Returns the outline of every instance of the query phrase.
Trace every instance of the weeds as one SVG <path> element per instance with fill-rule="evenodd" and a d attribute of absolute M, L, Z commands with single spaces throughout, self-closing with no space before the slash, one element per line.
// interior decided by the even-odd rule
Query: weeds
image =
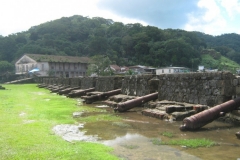
<path fill-rule="evenodd" d="M 159 139 L 152 139 L 151 142 L 155 145 L 176 145 L 185 146 L 191 148 L 206 147 L 210 147 L 216 145 L 216 143 L 212 141 L 205 139 L 185 139 L 175 140 L 171 140 L 167 142 L 164 142 Z"/>
<path fill-rule="evenodd" d="M 173 133 L 172 132 L 168 132 L 166 131 L 161 134 L 166 137 L 171 138 L 173 137 Z"/>

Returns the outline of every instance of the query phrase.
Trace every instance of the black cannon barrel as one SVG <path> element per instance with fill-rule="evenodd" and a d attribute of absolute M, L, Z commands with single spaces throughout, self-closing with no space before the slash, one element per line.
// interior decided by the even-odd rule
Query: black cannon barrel
<path fill-rule="evenodd" d="M 66 94 L 70 93 L 72 90 L 76 90 L 81 88 L 79 87 L 70 87 L 72 88 L 68 88 L 58 91 L 58 93 L 59 95 Z"/>
<path fill-rule="evenodd" d="M 119 103 L 116 108 L 113 109 L 116 111 L 123 112 L 128 110 L 137 106 L 139 106 L 149 101 L 154 100 L 158 98 L 158 92 L 157 92 L 150 94 L 140 97 L 130 100 L 129 100 L 125 102 Z"/>
<path fill-rule="evenodd" d="M 113 90 L 106 92 L 104 92 L 100 94 L 88 96 L 84 98 L 86 103 L 86 104 L 90 104 L 96 101 L 98 101 L 106 99 L 111 96 L 116 95 L 121 93 L 121 89 L 115 89 L 117 90 Z"/>
<path fill-rule="evenodd" d="M 76 97 L 85 95 L 87 92 L 90 92 L 95 90 L 94 86 L 93 88 L 83 89 L 77 90 L 73 90 L 69 93 L 68 93 L 67 97 L 73 98 Z"/>
<path fill-rule="evenodd" d="M 3 90 L 5 90 L 5 87 L 2 87 L 0 84 L 0 89 Z"/>
<path fill-rule="evenodd" d="M 71 87 L 69 85 L 67 86 L 63 86 L 52 89 L 50 89 L 52 93 L 57 92 L 64 89 Z"/>
<path fill-rule="evenodd" d="M 199 113 L 186 118 L 183 120 L 183 124 L 180 126 L 180 130 L 184 131 L 185 130 L 195 130 L 200 128 L 218 118 L 223 115 L 223 114 L 231 111 L 238 107 L 240 104 L 240 97 L 237 98 L 233 100 L 230 100 L 226 102 L 203 111 Z"/>
<path fill-rule="evenodd" d="M 48 84 L 45 84 L 44 83 L 36 85 L 40 88 L 43 88 L 48 86 Z"/>
<path fill-rule="evenodd" d="M 49 85 L 43 88 L 45 88 L 51 90 L 51 89 L 55 89 L 61 87 L 61 86 L 55 84 L 53 85 Z"/>

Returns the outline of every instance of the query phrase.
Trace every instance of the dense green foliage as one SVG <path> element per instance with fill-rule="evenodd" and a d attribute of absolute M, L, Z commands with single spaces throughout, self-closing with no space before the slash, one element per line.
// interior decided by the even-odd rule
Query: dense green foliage
<path fill-rule="evenodd" d="M 146 65 L 156 67 L 171 66 L 183 66 L 196 69 L 199 64 L 202 64 L 202 50 L 210 48 L 213 49 L 221 55 L 240 63 L 240 36 L 236 34 L 227 34 L 215 37 L 198 32 L 189 32 L 177 29 L 169 29 L 163 30 L 153 26 L 143 26 L 139 23 L 131 24 L 124 24 L 120 22 L 114 22 L 111 20 L 98 17 L 93 18 L 83 17 L 78 15 L 67 18 L 63 17 L 63 18 L 32 27 L 27 31 L 10 35 L 6 37 L 0 36 L 0 61 L 7 61 L 12 63 L 26 53 L 45 54 L 79 56 L 89 56 L 106 55 L 113 62 L 119 65 Z"/>
<path fill-rule="evenodd" d="M 0 73 L 6 73 L 12 71 L 14 67 L 12 64 L 7 61 L 0 61 Z"/>
<path fill-rule="evenodd" d="M 209 48 L 213 49 L 221 54 L 221 55 L 226 57 L 240 64 L 240 35 L 232 33 L 230 34 L 224 34 L 219 36 L 215 36 L 207 35 L 202 33 L 196 32 L 196 33 L 198 36 L 199 37 L 205 41 L 208 47 Z"/>

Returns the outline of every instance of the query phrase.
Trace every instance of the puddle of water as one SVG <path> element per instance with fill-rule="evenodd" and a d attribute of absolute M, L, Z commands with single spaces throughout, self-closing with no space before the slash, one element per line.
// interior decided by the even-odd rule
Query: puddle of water
<path fill-rule="evenodd" d="M 126 159 L 174 159 L 198 159 L 198 157 L 201 159 L 209 159 L 213 160 L 226 159 L 235 159 L 240 158 L 240 140 L 236 139 L 235 133 L 240 130 L 240 126 L 233 126 L 233 125 L 215 121 L 205 126 L 201 129 L 197 131 L 193 132 L 183 132 L 179 130 L 179 126 L 183 123 L 181 122 L 170 122 L 161 120 L 154 118 L 149 117 L 141 115 L 141 108 L 137 108 L 128 112 L 120 113 L 113 113 L 110 108 L 109 114 L 115 114 L 122 117 L 124 121 L 118 122 L 105 122 L 86 123 L 84 129 L 87 135 L 98 135 L 99 139 L 105 144 L 111 145 L 114 149 L 114 153 L 120 157 Z M 187 148 L 179 146 L 161 146 L 153 145 L 149 140 L 153 138 L 158 138 L 164 141 L 175 139 L 184 139 L 205 138 L 219 143 L 219 145 L 213 147 L 207 148 L 199 148 L 195 149 Z M 173 138 L 164 137 L 162 133 L 167 131 L 174 134 Z M 93 113 L 94 114 L 102 114 L 101 112 Z M 102 108 L 109 111 L 109 108 Z M 166 152 L 166 155 L 162 154 Z"/>
<path fill-rule="evenodd" d="M 158 146 L 152 144 L 152 143 L 148 138 L 138 134 L 131 134 L 127 133 L 127 134 L 121 137 L 118 137 L 112 140 L 108 140 L 103 142 L 103 144 L 110 146 L 114 148 L 114 152 L 112 152 L 120 158 L 128 160 L 135 160 L 144 159 L 149 160 L 172 159 L 176 160 L 177 159 L 191 160 L 193 159 L 198 160 L 199 158 L 195 156 L 186 153 L 177 149 L 173 148 L 169 146 L 158 145 Z"/>
<path fill-rule="evenodd" d="M 109 106 L 105 105 L 98 105 L 95 107 L 100 108 L 109 108 Z"/>
<path fill-rule="evenodd" d="M 54 129 L 52 129 L 55 134 L 60 136 L 65 140 L 70 142 L 77 141 L 88 141 L 92 142 L 97 141 L 98 137 L 96 136 L 89 135 L 85 135 L 85 131 L 81 131 L 82 127 L 83 129 L 84 124 L 75 125 L 65 124 L 60 124 L 62 125 L 57 125 L 52 128 Z"/>

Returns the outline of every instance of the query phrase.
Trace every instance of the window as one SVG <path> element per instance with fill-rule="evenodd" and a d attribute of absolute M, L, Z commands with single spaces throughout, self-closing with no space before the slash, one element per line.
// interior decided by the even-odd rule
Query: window
<path fill-rule="evenodd" d="M 44 64 L 42 64 L 42 71 L 44 71 Z"/>
<path fill-rule="evenodd" d="M 169 69 L 169 73 L 171 73 L 171 69 Z"/>
<path fill-rule="evenodd" d="M 68 63 L 68 71 L 70 68 L 70 63 Z"/>
<path fill-rule="evenodd" d="M 77 67 L 77 64 L 74 64 L 74 68 L 76 71 Z"/>
<path fill-rule="evenodd" d="M 162 73 L 164 73 L 164 70 L 162 68 Z"/>

